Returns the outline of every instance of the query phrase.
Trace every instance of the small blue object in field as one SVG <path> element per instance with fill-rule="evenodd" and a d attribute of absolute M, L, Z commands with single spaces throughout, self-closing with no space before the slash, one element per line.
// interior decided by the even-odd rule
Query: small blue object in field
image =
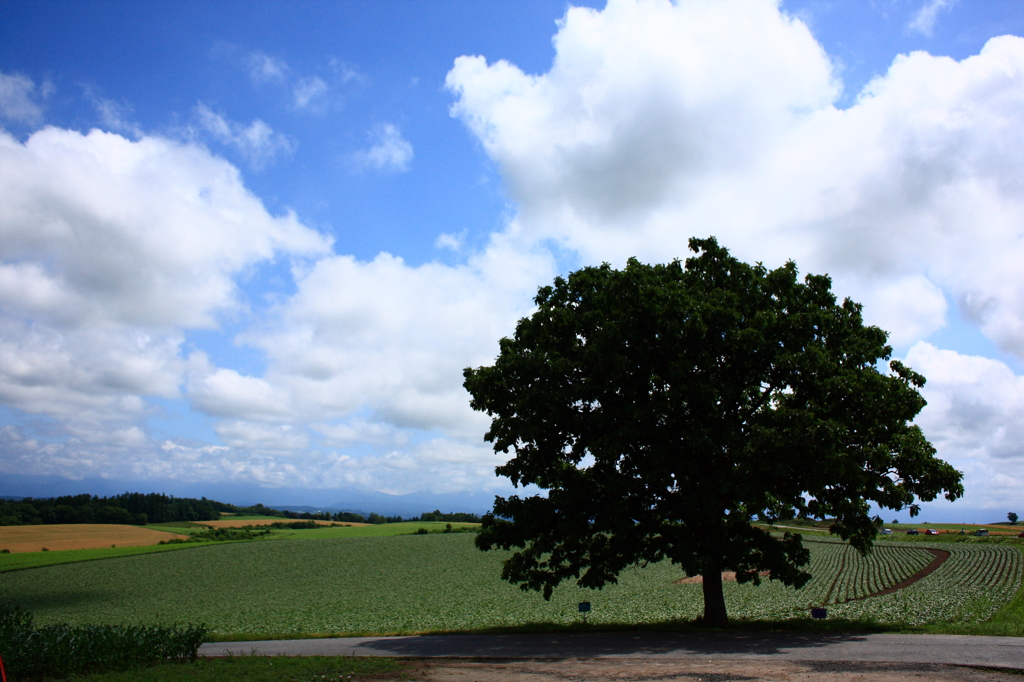
<path fill-rule="evenodd" d="M 824 608 L 811 608 L 811 614 L 812 618 L 817 619 L 823 619 L 827 617 L 827 610 Z"/>
<path fill-rule="evenodd" d="M 578 604 L 578 609 L 580 613 L 585 613 L 591 611 L 591 606 L 590 602 L 582 602 Z"/>

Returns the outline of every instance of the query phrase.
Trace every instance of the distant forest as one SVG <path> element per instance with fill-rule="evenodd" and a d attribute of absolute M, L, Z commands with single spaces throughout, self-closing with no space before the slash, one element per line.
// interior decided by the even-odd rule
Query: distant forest
<path fill-rule="evenodd" d="M 262 515 L 301 520 L 324 520 L 354 523 L 371 523 L 376 524 L 409 521 L 480 522 L 480 516 L 467 513 L 442 513 L 438 510 L 407 519 L 400 516 L 387 517 L 374 513 L 367 516 L 350 512 L 300 512 L 282 511 L 259 504 L 248 507 L 242 507 L 206 499 L 180 498 L 157 493 L 144 494 L 127 492 L 113 497 L 99 497 L 86 494 L 51 498 L 26 498 L 16 501 L 0 499 L 0 526 L 56 524 L 114 524 L 143 525 L 157 523 L 218 520 L 223 513 Z"/>

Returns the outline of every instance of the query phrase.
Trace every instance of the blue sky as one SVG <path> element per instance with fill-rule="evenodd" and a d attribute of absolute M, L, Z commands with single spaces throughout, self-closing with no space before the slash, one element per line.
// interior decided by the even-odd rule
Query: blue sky
<path fill-rule="evenodd" d="M 328 504 L 370 493 L 424 493 L 457 509 L 509 488 L 492 474 L 498 459 L 482 440 L 487 419 L 469 410 L 460 368 L 489 363 L 540 285 L 584 263 L 683 258 L 689 236 L 714 234 L 738 256 L 775 266 L 792 257 L 805 272 L 829 272 L 838 294 L 863 302 L 868 320 L 890 331 L 896 354 L 929 377 L 921 423 L 943 457 L 965 472 L 966 499 L 925 507 L 931 519 L 994 519 L 1021 505 L 1024 459 L 1024 143 L 1024 7 L 1016 1 L 888 0 L 861 3 L 680 0 L 677 4 L 623 1 L 570 7 L 565 2 L 217 2 L 2 3 L 0 17 L 0 495 L 126 488 L 285 504 Z"/>

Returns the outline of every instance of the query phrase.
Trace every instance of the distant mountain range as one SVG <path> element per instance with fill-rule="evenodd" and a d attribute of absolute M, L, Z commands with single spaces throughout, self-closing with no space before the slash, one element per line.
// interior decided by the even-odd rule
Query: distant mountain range
<path fill-rule="evenodd" d="M 444 513 L 463 512 L 482 514 L 489 512 L 493 506 L 494 493 L 474 493 L 440 494 L 425 492 L 416 492 L 403 495 L 392 495 L 380 492 L 351 490 L 343 492 L 331 506 L 338 511 L 349 511 L 366 510 L 389 516 L 416 516 L 426 512 L 438 510 Z"/>
<path fill-rule="evenodd" d="M 461 512 L 484 514 L 492 509 L 495 493 L 467 492 L 441 494 L 418 492 L 402 495 L 352 489 L 266 488 L 251 484 L 212 484 L 179 482 L 119 481 L 104 479 L 73 480 L 54 476 L 34 476 L 4 475 L 0 480 L 0 498 L 15 501 L 26 497 L 45 498 L 86 493 L 101 496 L 117 495 L 128 491 L 165 493 L 176 497 L 191 498 L 203 497 L 244 507 L 260 503 L 275 509 L 298 511 L 349 511 L 365 515 L 376 513 L 381 515 L 410 517 L 437 510 L 447 514 Z M 500 491 L 503 496 L 511 491 Z"/>

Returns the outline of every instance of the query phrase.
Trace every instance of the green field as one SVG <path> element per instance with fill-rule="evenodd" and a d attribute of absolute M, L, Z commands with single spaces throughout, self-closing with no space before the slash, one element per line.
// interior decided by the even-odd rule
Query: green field
<path fill-rule="evenodd" d="M 108 548 L 39 552 L 25 552 L 0 555 L 0 572 L 87 561 L 182 549 L 195 549 L 195 544 L 174 544 L 133 547 Z M 441 522 L 409 522 L 356 527 L 330 526 L 314 529 L 274 529 L 259 541 L 308 538 L 372 537 L 412 534 L 425 527 L 429 533 L 442 533 L 448 524 Z M 155 524 L 147 527 L 172 533 L 191 535 L 209 530 L 208 527 L 197 524 L 183 525 L 179 522 L 163 524 Z M 454 523 L 452 529 L 473 528 L 479 524 Z M 220 542 L 211 544 L 226 544 Z"/>
<path fill-rule="evenodd" d="M 325 537 L 317 530 L 315 538 L 231 543 L 11 572 L 0 583 L 0 601 L 13 600 L 35 613 L 37 622 L 164 624 L 178 622 L 205 623 L 221 637 L 411 632 L 503 628 L 542 623 L 567 625 L 579 622 L 578 601 L 592 602 L 591 624 L 652 624 L 693 620 L 702 610 L 701 585 L 672 583 L 683 574 L 666 562 L 623 572 L 620 583 L 596 592 L 563 585 L 549 602 L 499 580 L 501 553 L 476 551 L 471 534 L 440 534 L 379 537 Z M 772 620 L 806 616 L 808 607 L 829 604 L 830 618 L 867 619 L 910 625 L 975 622 L 989 618 L 1017 594 L 1024 565 L 1019 548 L 999 545 L 943 544 L 954 555 L 941 569 L 908 588 L 880 597 L 837 603 L 871 593 L 913 572 L 932 559 L 921 545 L 888 544 L 864 558 L 840 542 L 810 542 L 814 579 L 799 592 L 767 581 L 759 587 L 726 583 L 726 596 L 731 618 Z"/>
<path fill-rule="evenodd" d="M 156 545 L 133 547 L 124 547 L 66 550 L 42 552 L 26 552 L 6 554 L 0 554 L 0 573 L 38 567 L 91 561 L 101 559 L 107 559 L 190 548 L 185 544 L 175 544 L 173 545 Z"/>

